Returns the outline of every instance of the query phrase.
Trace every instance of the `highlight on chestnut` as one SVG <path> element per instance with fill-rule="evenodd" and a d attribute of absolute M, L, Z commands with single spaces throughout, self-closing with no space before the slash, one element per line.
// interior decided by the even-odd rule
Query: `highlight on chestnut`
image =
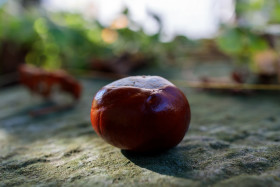
<path fill-rule="evenodd" d="M 98 91 L 94 97 L 91 109 L 91 119 L 92 125 L 97 134 L 110 144 L 124 150 L 128 150 L 140 152 L 159 151 L 169 149 L 180 143 L 189 127 L 191 116 L 189 103 L 184 93 L 173 84 L 164 78 L 157 76 L 131 76 L 113 82 L 105 86 Z"/>

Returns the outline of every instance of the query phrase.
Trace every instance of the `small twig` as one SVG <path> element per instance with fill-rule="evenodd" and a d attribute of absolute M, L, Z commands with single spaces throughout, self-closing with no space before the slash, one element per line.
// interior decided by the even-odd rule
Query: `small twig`
<path fill-rule="evenodd" d="M 220 82 L 205 82 L 197 81 L 177 80 L 169 80 L 178 86 L 181 87 L 197 88 L 208 89 L 214 89 L 235 90 L 264 90 L 279 91 L 280 89 L 280 84 L 247 84 Z M 112 80 L 113 80 L 121 78 L 128 76 L 128 75 L 123 74 L 109 73 L 96 71 L 80 70 L 70 70 L 70 72 L 82 77 L 93 78 L 91 77 L 104 78 Z"/>
<path fill-rule="evenodd" d="M 231 83 L 220 83 L 214 82 L 208 83 L 192 81 L 174 80 L 170 80 L 173 82 L 177 85 L 179 86 L 195 88 L 214 89 L 223 89 L 242 90 L 272 90 L 277 91 L 275 90 L 280 90 L 280 85 L 274 84 L 273 85 L 267 84 L 249 84 Z"/>

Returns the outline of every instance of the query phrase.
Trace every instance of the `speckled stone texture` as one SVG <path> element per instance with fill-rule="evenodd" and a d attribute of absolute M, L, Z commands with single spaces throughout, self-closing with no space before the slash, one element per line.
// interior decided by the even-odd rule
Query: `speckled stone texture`
<path fill-rule="evenodd" d="M 42 101 L 38 98 L 31 95 L 25 88 L 18 86 L 0 91 L 0 186 L 10 186 L 14 185 L 25 186 L 35 185 L 44 186 L 55 186 L 59 185 L 72 186 L 228 186 L 280 186 L 280 100 L 279 93 L 261 93 L 245 95 L 234 95 L 222 93 L 212 93 L 185 88 L 181 88 L 189 99 L 192 111 L 192 119 L 190 128 L 184 139 L 177 147 L 162 153 L 151 155 L 143 155 L 119 150 L 106 143 L 94 133 L 90 120 L 90 109 L 92 99 L 97 90 L 110 82 L 97 79 L 82 80 L 84 89 L 83 97 L 76 107 L 62 112 L 41 117 L 34 118 L 29 115 L 30 111 L 42 105 Z"/>

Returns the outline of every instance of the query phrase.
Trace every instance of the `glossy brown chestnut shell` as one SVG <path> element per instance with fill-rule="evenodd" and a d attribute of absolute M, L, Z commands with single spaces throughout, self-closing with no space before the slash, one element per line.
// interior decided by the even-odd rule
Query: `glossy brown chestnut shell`
<path fill-rule="evenodd" d="M 183 138 L 189 126 L 190 120 L 190 107 L 186 97 L 178 88 L 164 78 L 157 76 L 133 76 L 118 80 L 112 83 L 107 85 L 97 92 L 93 100 L 91 111 L 91 120 L 93 127 L 97 134 L 110 144 L 122 149 L 142 152 L 163 150 L 176 146 Z"/>

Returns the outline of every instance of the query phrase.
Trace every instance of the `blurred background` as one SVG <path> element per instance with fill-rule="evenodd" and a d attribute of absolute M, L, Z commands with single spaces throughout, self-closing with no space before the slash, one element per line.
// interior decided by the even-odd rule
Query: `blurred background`
<path fill-rule="evenodd" d="M 229 68 L 225 76 L 229 76 L 229 81 L 236 83 L 253 83 L 278 84 L 280 79 L 279 57 L 280 41 L 280 0 L 201 0 L 193 1 L 189 0 L 165 1 L 156 0 L 152 1 L 140 0 L 82 0 L 78 1 L 64 0 L 57 1 L 53 0 L 0 0 L 0 88 L 18 82 L 18 75 L 17 71 L 20 64 L 30 64 L 41 68 L 47 71 L 52 71 L 63 69 L 73 75 L 86 76 L 92 76 L 99 75 L 106 76 L 142 74 L 155 74 L 160 71 L 171 72 L 173 68 L 175 72 L 182 71 L 180 79 L 196 80 L 191 77 L 194 73 L 188 69 L 191 64 L 221 62 Z M 198 80 L 209 81 L 209 76 L 218 75 L 206 73 L 210 68 L 204 68 L 204 72 Z"/>
<path fill-rule="evenodd" d="M 206 186 L 267 186 L 280 186 L 280 60 L 280 0 L 0 0 L 0 182 L 0 186 L 76 186 L 145 186 Z M 162 154 L 152 156 L 126 153 L 107 144 L 93 132 L 90 118 L 92 99 L 99 89 L 117 79 L 131 75 L 159 75 L 169 80 L 181 89 L 188 98 L 191 108 L 191 124 L 187 135 L 177 147 Z M 144 120 L 153 121 L 153 117 L 145 105 Z M 164 108 L 161 112 L 165 112 L 166 98 L 159 106 Z M 152 125 L 149 134 L 160 127 Z M 119 115 L 120 123 L 123 119 L 127 114 Z"/>

